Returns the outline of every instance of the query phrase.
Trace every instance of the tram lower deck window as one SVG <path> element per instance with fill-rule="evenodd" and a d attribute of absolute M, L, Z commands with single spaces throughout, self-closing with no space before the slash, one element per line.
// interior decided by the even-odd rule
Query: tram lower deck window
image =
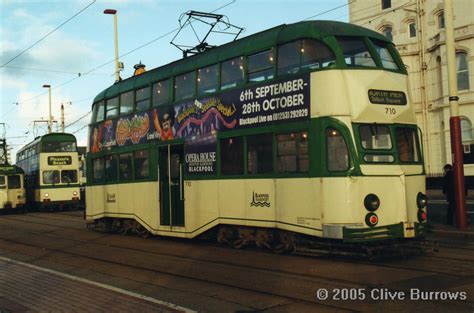
<path fill-rule="evenodd" d="M 93 160 L 92 168 L 93 180 L 95 182 L 99 182 L 103 180 L 104 176 L 104 158 L 98 158 Z"/>
<path fill-rule="evenodd" d="M 259 135 L 253 135 L 247 137 L 247 168 L 248 174 L 269 174 L 273 172 L 273 138 L 272 134 L 261 134 Z"/>
<path fill-rule="evenodd" d="M 12 176 L 8 176 L 8 188 L 11 189 L 17 189 L 21 188 L 21 179 L 20 175 L 10 175 Z"/>
<path fill-rule="evenodd" d="M 349 169 L 349 157 L 348 148 L 343 136 L 341 135 L 339 131 L 333 128 L 328 128 L 326 131 L 326 149 L 327 169 L 332 172 L 336 172 L 345 171 Z"/>
<path fill-rule="evenodd" d="M 277 136 L 277 163 L 278 173 L 303 173 L 308 172 L 309 168 L 308 143 L 308 136 L 307 132 L 291 132 L 293 133 L 279 134 Z"/>
<path fill-rule="evenodd" d="M 222 175 L 244 175 L 244 160 L 243 137 L 234 137 L 232 138 L 225 138 L 220 141 L 220 155 L 221 171 Z"/>

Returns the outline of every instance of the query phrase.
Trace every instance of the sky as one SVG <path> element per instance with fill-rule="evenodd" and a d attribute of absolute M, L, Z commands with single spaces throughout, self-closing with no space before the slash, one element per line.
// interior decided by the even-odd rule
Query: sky
<path fill-rule="evenodd" d="M 182 52 L 170 43 L 179 28 L 179 19 L 182 14 L 191 10 L 225 15 L 231 24 L 245 28 L 239 38 L 279 25 L 293 23 L 307 19 L 316 20 L 335 20 L 347 22 L 349 18 L 347 0 L 296 0 L 292 1 L 274 0 L 119 0 L 112 1 L 91 0 L 0 0 L 0 138 L 5 136 L 11 151 L 11 162 L 15 160 L 16 151 L 36 137 L 47 133 L 48 105 L 48 90 L 43 85 L 51 85 L 52 115 L 57 122 L 53 128 L 55 132 L 60 122 L 60 106 L 64 104 L 66 131 L 75 135 L 80 146 L 87 145 L 87 134 L 93 97 L 115 82 L 113 16 L 102 14 L 105 9 L 117 9 L 119 61 L 124 63 L 124 69 L 120 74 L 123 79 L 133 75 L 133 66 L 141 61 L 149 70 L 182 58 Z M 197 39 L 191 28 L 184 28 L 175 39 L 178 44 L 197 45 Z M 212 45 L 217 45 L 233 40 L 232 36 L 213 36 L 207 42 Z M 198 36 L 203 37 L 205 30 L 201 26 L 195 26 Z"/>

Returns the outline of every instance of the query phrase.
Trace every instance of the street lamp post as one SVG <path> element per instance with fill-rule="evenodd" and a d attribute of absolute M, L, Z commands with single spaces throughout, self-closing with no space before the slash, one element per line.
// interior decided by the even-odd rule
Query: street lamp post
<path fill-rule="evenodd" d="M 114 19 L 114 36 L 115 56 L 115 70 L 116 82 L 120 81 L 121 80 L 119 75 L 120 67 L 119 69 L 118 50 L 118 40 L 117 21 L 117 10 L 110 9 L 106 9 L 103 13 L 113 15 Z"/>
<path fill-rule="evenodd" d="M 450 105 L 450 121 L 451 143 L 453 162 L 454 181 L 457 227 L 460 229 L 466 229 L 467 225 L 466 210 L 465 185 L 464 179 L 463 158 L 461 132 L 459 111 L 456 69 L 455 50 L 452 0 L 445 0 L 445 5 L 444 9 L 445 19 L 446 45 L 447 52 L 448 72 L 449 99 Z"/>
<path fill-rule="evenodd" d="M 46 85 L 43 85 L 43 88 L 48 88 L 49 98 L 49 110 L 48 127 L 48 133 L 51 133 L 52 131 L 52 114 L 51 97 L 51 87 L 52 86 L 44 84 Z"/>

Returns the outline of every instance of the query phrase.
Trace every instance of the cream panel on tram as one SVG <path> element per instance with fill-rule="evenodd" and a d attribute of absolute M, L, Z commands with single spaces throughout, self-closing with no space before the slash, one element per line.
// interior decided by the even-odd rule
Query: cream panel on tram
<path fill-rule="evenodd" d="M 132 207 L 126 207 L 125 205 L 121 205 L 121 210 L 124 210 L 124 212 L 134 212 L 141 220 L 145 221 L 146 225 L 158 230 L 160 218 L 160 208 L 158 186 L 158 182 L 143 182 L 141 183 L 130 184 L 129 192 L 132 193 L 131 199 L 133 199 Z M 129 200 L 126 205 L 130 205 Z"/>
<path fill-rule="evenodd" d="M 184 183 L 185 213 L 185 223 L 187 231 L 192 232 L 204 226 L 208 228 L 213 226 L 217 223 L 217 219 L 219 216 L 219 208 L 217 200 L 220 194 L 218 181 L 214 180 L 207 181 L 201 180 L 203 181 L 189 181 Z M 211 222 L 215 222 L 213 224 L 205 225 Z M 198 231 L 201 232 L 202 228 Z"/>

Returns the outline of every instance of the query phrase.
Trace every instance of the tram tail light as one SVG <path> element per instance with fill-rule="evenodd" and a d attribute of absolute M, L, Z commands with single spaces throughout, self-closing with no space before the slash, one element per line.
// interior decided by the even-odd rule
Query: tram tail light
<path fill-rule="evenodd" d="M 377 214 L 371 212 L 366 215 L 365 220 L 366 224 L 370 227 L 373 227 L 377 225 L 379 220 Z"/>
<path fill-rule="evenodd" d="M 427 215 L 426 211 L 420 209 L 419 211 L 418 209 L 418 215 L 417 213 L 418 221 L 421 223 L 426 221 L 427 219 Z"/>
<path fill-rule="evenodd" d="M 372 212 L 378 209 L 380 205 L 380 200 L 377 195 L 373 194 L 369 194 L 365 197 L 364 201 L 364 205 L 367 210 L 371 212 Z"/>

